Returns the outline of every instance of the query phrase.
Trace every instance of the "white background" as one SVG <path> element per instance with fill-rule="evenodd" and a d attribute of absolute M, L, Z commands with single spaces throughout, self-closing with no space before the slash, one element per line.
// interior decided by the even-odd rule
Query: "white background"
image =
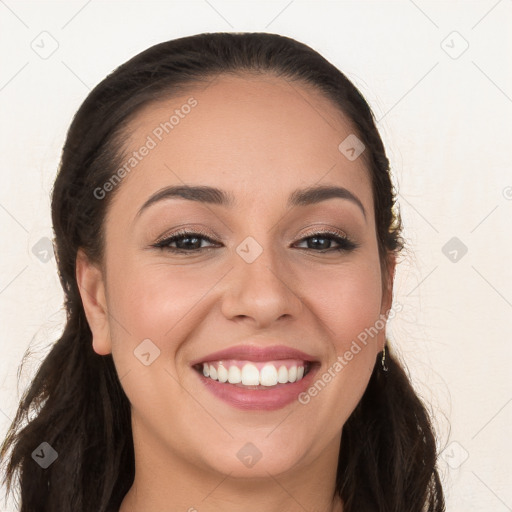
<path fill-rule="evenodd" d="M 21 393 L 63 326 L 62 294 L 53 257 L 44 264 L 31 250 L 42 237 L 51 238 L 50 194 L 67 128 L 73 115 L 91 88 L 117 66 L 152 44 L 194 33 L 220 31 L 265 31 L 291 36 L 313 47 L 347 74 L 371 104 L 390 159 L 398 190 L 407 243 L 395 284 L 395 300 L 405 308 L 391 323 L 388 331 L 395 351 L 403 359 L 421 396 L 432 406 L 442 449 L 440 464 L 449 512 L 512 511 L 512 447 L 509 433 L 512 417 L 512 391 L 510 365 L 512 354 L 512 244 L 511 240 L 512 182 L 510 143 L 512 139 L 512 0 L 464 1 L 266 1 L 110 2 L 98 0 L 75 2 L 21 2 L 2 0 L 0 4 L 0 103 L 1 107 L 0 158 L 0 232 L 2 244 L 0 267 L 0 436 L 6 432 Z M 464 256 L 459 248 L 446 257 L 442 249 L 455 236 L 468 248 Z M 18 385 L 17 370 L 27 348 L 31 351 Z M 0 501 L 0 511 L 14 511 L 14 505 Z M 59 46 L 49 57 L 43 52 Z"/>

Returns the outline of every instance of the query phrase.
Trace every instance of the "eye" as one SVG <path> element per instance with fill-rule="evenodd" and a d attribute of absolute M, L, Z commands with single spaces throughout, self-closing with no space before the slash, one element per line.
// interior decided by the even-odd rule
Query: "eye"
<path fill-rule="evenodd" d="M 196 253 L 212 249 L 213 247 L 203 247 L 201 242 L 205 241 L 218 246 L 217 242 L 204 233 L 184 230 L 181 230 L 170 236 L 156 242 L 152 247 L 158 248 L 176 253 Z M 327 231 L 313 233 L 301 239 L 299 243 L 308 243 L 304 249 L 322 253 L 336 251 L 350 251 L 358 247 L 358 245 L 345 236 L 335 232 Z M 337 247 L 330 247 L 333 242 L 337 243 Z"/>
<path fill-rule="evenodd" d="M 306 237 L 302 238 L 300 242 L 307 242 L 307 245 L 306 250 L 313 250 L 316 252 L 350 251 L 358 247 L 358 245 L 347 237 L 338 233 L 329 231 L 325 231 L 323 232 L 318 232 L 310 234 Z M 333 241 L 339 246 L 337 247 L 330 247 Z"/>
<path fill-rule="evenodd" d="M 215 241 L 202 232 L 196 232 L 184 230 L 181 230 L 168 237 L 161 240 L 151 246 L 175 252 L 188 253 L 201 251 L 206 248 L 201 247 L 201 241 L 205 240 L 215 245 Z M 170 244 L 176 244 L 175 248 Z"/>

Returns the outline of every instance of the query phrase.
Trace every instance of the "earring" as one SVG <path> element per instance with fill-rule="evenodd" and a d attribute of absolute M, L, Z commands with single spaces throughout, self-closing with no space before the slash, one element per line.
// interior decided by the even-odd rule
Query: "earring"
<path fill-rule="evenodd" d="M 386 372 L 390 369 L 386 366 L 385 360 L 386 356 L 386 346 L 385 344 L 382 353 L 382 357 L 381 361 L 382 369 L 385 373 Z"/>

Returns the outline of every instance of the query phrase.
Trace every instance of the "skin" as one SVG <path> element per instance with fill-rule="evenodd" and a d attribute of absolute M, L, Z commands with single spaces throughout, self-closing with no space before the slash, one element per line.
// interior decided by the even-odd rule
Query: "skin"
<path fill-rule="evenodd" d="M 81 250 L 77 258 L 77 279 L 93 337 L 93 348 L 99 354 L 112 353 L 122 385 L 131 403 L 136 467 L 135 482 L 121 505 L 120 512 L 193 511 L 342 511 L 341 499 L 333 499 L 342 427 L 365 391 L 377 356 L 385 341 L 384 331 L 373 337 L 328 385 L 305 405 L 295 402 L 277 411 L 241 411 L 223 402 L 206 390 L 189 363 L 213 352 L 245 342 L 267 346 L 278 343 L 298 348 L 320 360 L 319 378 L 367 327 L 371 326 L 390 308 L 395 260 L 389 260 L 383 288 L 376 233 L 370 177 L 362 157 L 350 162 L 337 147 L 355 129 L 320 92 L 270 76 L 222 76 L 205 87 L 190 87 L 191 93 L 149 105 L 132 122 L 127 152 L 138 150 L 152 131 L 192 95 L 199 104 L 119 184 L 105 221 L 105 254 L 101 265 L 90 262 Z M 185 184 L 214 186 L 233 193 L 238 204 L 231 208 L 177 198 L 156 202 L 137 217 L 138 210 L 151 195 L 165 186 Z M 183 255 L 151 247 L 161 235 L 172 234 L 178 226 L 204 230 L 216 243 L 213 249 Z M 285 208 L 288 197 L 293 190 L 317 184 L 344 186 L 360 199 L 367 216 L 350 200 L 334 198 L 313 205 Z M 334 227 L 359 245 L 352 251 L 322 253 L 301 239 Z M 161 352 L 151 365 L 145 367 L 132 353 L 142 340 L 149 338 Z M 250 265 L 235 250 L 250 235 L 264 250 Z M 244 466 L 235 454 L 250 441 L 263 455 L 252 468 Z M 213 247 L 205 239 L 201 247 Z"/>

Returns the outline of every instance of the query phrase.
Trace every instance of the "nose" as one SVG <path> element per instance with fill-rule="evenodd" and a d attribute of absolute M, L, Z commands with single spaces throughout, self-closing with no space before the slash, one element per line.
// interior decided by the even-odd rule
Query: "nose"
<path fill-rule="evenodd" d="M 233 267 L 226 282 L 222 299 L 222 313 L 230 320 L 245 318 L 253 322 L 256 328 L 265 328 L 283 317 L 294 318 L 299 318 L 303 308 L 303 303 L 297 291 L 297 282 L 282 255 L 266 247 L 251 263 L 251 258 L 245 258 L 243 251 L 233 253 Z"/>

